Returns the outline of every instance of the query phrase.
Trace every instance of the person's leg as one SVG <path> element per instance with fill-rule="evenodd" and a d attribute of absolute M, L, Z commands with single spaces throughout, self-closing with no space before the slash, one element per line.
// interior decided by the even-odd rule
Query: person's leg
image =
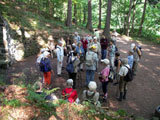
<path fill-rule="evenodd" d="M 120 79 L 119 83 L 119 87 L 120 95 L 118 99 L 120 101 L 122 101 L 123 93 L 123 89 L 124 83 L 123 79 Z"/>
<path fill-rule="evenodd" d="M 137 66 L 138 68 L 138 63 L 139 62 L 135 61 L 133 63 L 133 68 L 132 68 L 134 76 L 135 74 L 136 76 Z"/>
<path fill-rule="evenodd" d="M 104 58 L 102 59 L 106 59 L 107 51 L 105 48 L 104 53 L 104 57 L 103 55 Z"/>
<path fill-rule="evenodd" d="M 94 81 L 95 74 L 95 70 L 91 70 L 90 74 L 91 72 L 90 81 Z"/>
<path fill-rule="evenodd" d="M 72 73 L 73 85 L 73 89 L 77 88 L 76 87 L 76 73 Z"/>
<path fill-rule="evenodd" d="M 124 90 L 123 99 L 126 99 L 127 89 L 127 83 L 129 82 L 124 82 Z"/>
<path fill-rule="evenodd" d="M 110 60 L 112 68 L 114 68 L 114 58 L 116 57 L 111 57 Z"/>
<path fill-rule="evenodd" d="M 90 70 L 86 70 L 86 85 L 88 85 L 90 81 Z"/>
<path fill-rule="evenodd" d="M 59 75 L 60 74 L 60 70 L 58 69 L 60 69 L 60 65 L 58 61 L 57 62 L 57 74 Z"/>
<path fill-rule="evenodd" d="M 51 71 L 50 71 L 45 74 L 47 74 L 47 78 L 46 82 L 49 86 L 51 83 Z"/>
<path fill-rule="evenodd" d="M 104 49 L 101 50 L 101 56 L 102 54 L 101 58 L 103 61 L 104 57 Z"/>

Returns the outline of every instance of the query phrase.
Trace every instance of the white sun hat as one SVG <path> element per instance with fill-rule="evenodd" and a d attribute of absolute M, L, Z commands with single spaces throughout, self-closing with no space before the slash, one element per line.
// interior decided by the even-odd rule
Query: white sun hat
<path fill-rule="evenodd" d="M 97 86 L 96 82 L 94 81 L 90 81 L 88 85 L 89 90 L 92 91 L 96 90 Z"/>
<path fill-rule="evenodd" d="M 135 43 L 132 43 L 131 46 L 131 50 L 133 50 L 135 46 Z"/>
<path fill-rule="evenodd" d="M 67 86 L 72 87 L 73 85 L 73 80 L 72 79 L 68 79 L 67 82 Z"/>
<path fill-rule="evenodd" d="M 103 59 L 103 60 L 100 61 L 104 63 L 107 65 L 111 62 L 107 59 Z"/>
<path fill-rule="evenodd" d="M 44 58 L 48 58 L 47 57 L 50 53 L 46 51 L 43 53 Z"/>

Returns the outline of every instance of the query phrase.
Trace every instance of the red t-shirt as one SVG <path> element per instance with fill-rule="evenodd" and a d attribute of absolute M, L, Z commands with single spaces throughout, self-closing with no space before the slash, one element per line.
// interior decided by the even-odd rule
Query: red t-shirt
<path fill-rule="evenodd" d="M 76 98 L 77 100 L 78 95 L 76 90 L 73 90 L 73 88 L 67 88 L 62 90 L 62 95 L 67 98 L 69 99 L 67 100 L 71 103 L 75 102 Z"/>
<path fill-rule="evenodd" d="M 81 40 L 83 48 L 86 49 L 87 49 L 87 47 L 88 41 L 86 39 L 85 41 Z"/>

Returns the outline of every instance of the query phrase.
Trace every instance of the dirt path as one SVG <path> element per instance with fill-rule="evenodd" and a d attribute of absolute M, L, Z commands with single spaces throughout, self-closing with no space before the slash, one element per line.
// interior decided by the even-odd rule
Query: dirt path
<path fill-rule="evenodd" d="M 108 106 L 113 109 L 117 110 L 118 109 L 123 109 L 129 112 L 129 114 L 133 114 L 137 116 L 142 116 L 146 118 L 150 118 L 154 112 L 156 106 L 160 104 L 160 61 L 159 63 L 160 57 L 160 47 L 158 46 L 142 44 L 141 45 L 143 49 L 143 56 L 140 62 L 138 69 L 137 74 L 134 80 L 130 84 L 129 82 L 128 89 L 127 99 L 126 101 L 118 102 L 116 99 L 115 95 L 116 87 L 111 84 L 109 84 L 109 92 L 108 102 L 104 104 L 104 105 Z M 27 74 L 28 80 L 32 82 L 36 80 L 40 75 L 37 71 L 35 66 L 36 56 L 32 56 L 27 58 L 23 61 L 15 64 L 8 70 L 9 75 L 8 76 L 9 79 L 12 80 L 15 78 L 19 78 L 20 75 L 21 77 L 21 73 L 25 71 L 26 75 Z M 122 36 L 120 40 L 118 40 L 117 45 L 121 54 L 122 58 L 127 56 L 127 52 L 132 41 L 127 39 L 126 37 Z M 64 74 L 63 73 L 62 77 L 57 77 L 55 74 L 53 79 L 52 77 L 52 81 L 53 87 L 57 87 L 64 88 L 65 86 L 65 81 L 68 77 L 68 76 L 65 70 L 63 70 Z M 56 71 L 56 59 L 54 59 L 53 61 L 52 59 L 54 71 Z M 78 87 L 79 95 L 81 94 L 84 87 Z M 83 71 L 82 76 L 82 81 L 85 81 L 85 74 Z M 98 83 L 99 86 L 100 84 L 98 80 L 98 75 L 96 75 L 96 80 Z M 59 90 L 56 94 L 60 94 L 61 90 Z M 100 66 L 100 70 L 101 68 L 103 66 Z M 27 73 L 26 70 L 26 69 L 28 69 Z M 64 65 L 65 67 L 65 62 Z"/>

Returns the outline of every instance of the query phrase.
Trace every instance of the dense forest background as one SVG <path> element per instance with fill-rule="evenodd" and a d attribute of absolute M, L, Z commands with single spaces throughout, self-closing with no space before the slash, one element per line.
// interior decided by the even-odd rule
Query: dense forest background
<path fill-rule="evenodd" d="M 47 18 L 53 18 L 53 20 L 56 20 L 63 23 L 67 26 L 71 27 L 74 26 L 81 26 L 85 27 L 91 31 L 93 31 L 93 28 L 105 29 L 104 34 L 108 37 L 110 37 L 109 31 L 115 29 L 117 30 L 117 32 L 132 36 L 139 36 L 144 37 L 150 40 L 155 41 L 158 43 L 160 42 L 159 38 L 160 34 L 160 1 L 158 0 L 13 0 L 13 2 L 15 1 L 21 6 L 27 5 L 29 7 L 25 9 L 32 9 L 35 13 L 40 14 L 46 17 Z M 5 12 L 1 11 L 2 12 L 5 16 Z"/>

